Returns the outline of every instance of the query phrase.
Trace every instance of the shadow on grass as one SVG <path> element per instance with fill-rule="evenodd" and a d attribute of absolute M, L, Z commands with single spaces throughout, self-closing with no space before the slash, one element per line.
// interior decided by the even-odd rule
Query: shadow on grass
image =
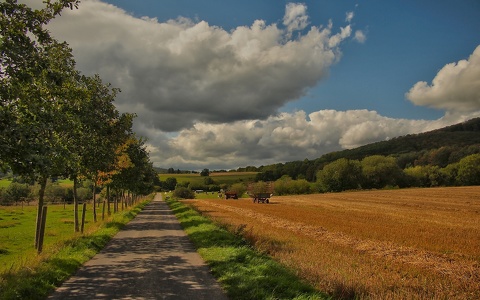
<path fill-rule="evenodd" d="M 214 275 L 226 291 L 230 299 L 329 299 L 327 295 L 317 292 L 314 288 L 298 279 L 294 273 L 265 255 L 257 252 L 248 244 L 240 234 L 242 232 L 231 233 L 225 229 L 214 224 L 208 219 L 177 201 L 169 200 L 167 202 L 176 215 L 184 229 L 204 259 L 210 267 Z"/>

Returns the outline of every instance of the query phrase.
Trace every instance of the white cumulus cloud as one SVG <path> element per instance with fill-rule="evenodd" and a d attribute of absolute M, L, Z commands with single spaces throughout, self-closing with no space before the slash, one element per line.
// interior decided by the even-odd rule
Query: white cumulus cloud
<path fill-rule="evenodd" d="M 366 38 L 366 34 L 361 30 L 356 30 L 355 32 L 354 39 L 358 42 L 363 44 L 364 42 L 365 44 Z"/>
<path fill-rule="evenodd" d="M 340 58 L 340 43 L 350 35 L 350 26 L 343 28 L 337 34 L 332 25 L 306 28 L 308 21 L 305 4 L 287 4 L 284 20 L 285 28 L 259 20 L 248 26 L 240 26 L 229 31 L 210 25 L 205 21 L 199 21 L 183 18 L 161 22 L 151 18 L 136 18 L 117 7 L 95 0 L 83 0 L 78 10 L 67 10 L 48 26 L 57 39 L 67 41 L 73 49 L 79 69 L 88 74 L 99 73 L 103 79 L 122 90 L 117 99 L 117 105 L 121 111 L 137 112 L 138 117 L 135 123 L 165 131 L 176 131 L 190 127 L 197 122 L 216 123 L 231 122 L 247 119 L 264 119 L 277 112 L 280 107 L 303 96 L 308 89 L 314 86 L 328 74 L 329 67 Z M 291 31 L 306 29 L 293 38 L 289 38 Z"/>
<path fill-rule="evenodd" d="M 424 81 L 417 82 L 409 91 L 405 96 L 416 105 L 426 106 L 453 112 L 465 112 L 480 111 L 480 46 L 477 47 L 468 59 L 448 64 L 443 67 L 437 74 L 430 85 Z"/>
<path fill-rule="evenodd" d="M 466 120 L 470 116 L 455 116 L 445 117 L 435 121 L 398 119 L 389 118 L 379 115 L 376 111 L 360 110 L 341 111 L 329 110 L 322 110 L 308 114 L 303 111 L 284 113 L 270 117 L 265 120 L 245 120 L 227 124 L 219 124 L 197 123 L 192 128 L 183 130 L 175 137 L 170 138 L 166 146 L 157 146 L 162 148 L 157 159 L 162 162 L 163 166 L 180 166 L 187 169 L 193 169 L 212 168 L 223 169 L 235 168 L 250 165 L 264 165 L 296 160 L 315 159 L 326 153 L 343 149 L 348 149 L 374 142 L 384 140 L 403 135 L 417 133 L 432 130 Z"/>
<path fill-rule="evenodd" d="M 307 11 L 307 6 L 303 4 L 299 3 L 287 3 L 285 14 L 283 19 L 283 23 L 286 27 L 289 34 L 290 34 L 294 31 L 306 29 L 305 28 L 309 25 Z"/>

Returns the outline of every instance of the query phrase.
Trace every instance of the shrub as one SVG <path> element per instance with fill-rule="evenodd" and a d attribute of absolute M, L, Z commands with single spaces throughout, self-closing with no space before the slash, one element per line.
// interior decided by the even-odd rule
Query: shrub
<path fill-rule="evenodd" d="M 193 199 L 195 198 L 195 194 L 191 189 L 184 187 L 177 187 L 174 191 L 173 196 L 174 194 L 174 197 L 185 199 Z"/>

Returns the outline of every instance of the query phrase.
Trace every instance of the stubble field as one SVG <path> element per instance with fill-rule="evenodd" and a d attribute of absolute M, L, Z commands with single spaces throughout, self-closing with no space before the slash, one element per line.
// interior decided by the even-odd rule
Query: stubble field
<path fill-rule="evenodd" d="M 293 269 L 300 276 L 322 291 L 327 292 L 337 298 L 406 299 L 480 299 L 480 187 L 459 187 L 455 188 L 414 189 L 271 197 L 271 204 L 254 204 L 250 199 L 230 200 L 186 200 L 185 202 L 216 221 L 236 232 L 240 232 L 257 248 Z"/>

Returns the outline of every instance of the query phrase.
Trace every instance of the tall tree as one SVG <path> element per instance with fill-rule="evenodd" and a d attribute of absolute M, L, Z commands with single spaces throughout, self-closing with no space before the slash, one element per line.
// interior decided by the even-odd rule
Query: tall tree
<path fill-rule="evenodd" d="M 319 184 L 322 191 L 327 192 L 338 192 L 351 189 L 359 189 L 362 180 L 361 171 L 361 165 L 359 161 L 355 160 L 349 160 L 345 158 L 342 158 L 326 165 L 323 169 L 318 172 L 317 177 L 317 181 Z"/>
<path fill-rule="evenodd" d="M 62 117 L 59 113 L 64 105 L 67 105 L 63 96 L 68 89 L 68 79 L 74 72 L 74 62 L 69 48 L 63 43 L 58 43 L 44 27 L 47 23 L 61 12 L 65 7 L 73 8 L 78 6 L 79 0 L 68 0 L 46 1 L 44 9 L 34 10 L 23 4 L 18 4 L 16 0 L 7 0 L 0 3 L 0 102 L 0 160 L 3 165 L 7 165 L 14 173 L 38 180 L 41 186 L 39 196 L 37 222 L 36 247 L 41 217 L 41 211 L 46 184 L 48 177 L 61 172 L 66 156 L 66 149 L 61 136 Z"/>

